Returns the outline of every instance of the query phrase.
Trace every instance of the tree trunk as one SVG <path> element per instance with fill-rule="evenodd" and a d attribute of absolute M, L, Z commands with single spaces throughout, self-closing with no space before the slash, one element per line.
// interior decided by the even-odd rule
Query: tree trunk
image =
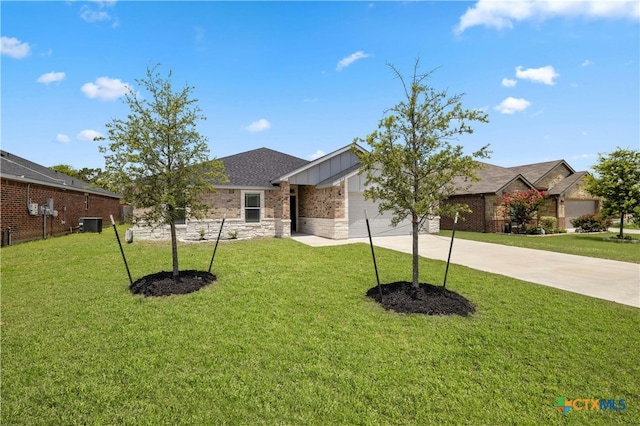
<path fill-rule="evenodd" d="M 414 213 L 412 216 L 412 243 L 413 265 L 413 273 L 412 282 L 413 288 L 418 289 L 419 287 L 419 243 L 419 223 L 417 215 Z"/>
<path fill-rule="evenodd" d="M 624 220 L 625 215 L 624 212 L 620 212 L 620 221 L 619 236 L 622 240 L 623 236 Z"/>
<path fill-rule="evenodd" d="M 170 223 L 171 240 L 172 254 L 173 276 L 174 280 L 178 278 L 179 274 L 178 257 L 177 242 L 176 229 L 175 220 L 171 218 Z"/>

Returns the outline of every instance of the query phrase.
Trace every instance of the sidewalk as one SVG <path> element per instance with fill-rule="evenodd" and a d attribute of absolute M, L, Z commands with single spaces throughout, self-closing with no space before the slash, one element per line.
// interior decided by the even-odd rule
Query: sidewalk
<path fill-rule="evenodd" d="M 459 239 L 455 239 L 450 262 L 475 269 L 511 277 L 530 282 L 640 308 L 640 265 L 638 264 L 515 247 Z M 419 253 L 422 257 L 446 261 L 450 243 L 450 237 L 425 234 L 421 234 L 419 241 Z M 373 245 L 411 254 L 411 235 L 398 237 L 373 237 Z M 311 246 L 327 246 L 361 242 L 368 244 L 368 238 L 361 238 L 345 240 L 332 240 L 309 235 L 294 235 L 292 239 Z"/>

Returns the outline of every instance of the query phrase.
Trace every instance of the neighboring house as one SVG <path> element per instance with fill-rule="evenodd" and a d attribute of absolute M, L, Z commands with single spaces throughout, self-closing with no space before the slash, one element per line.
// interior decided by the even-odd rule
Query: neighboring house
<path fill-rule="evenodd" d="M 105 225 L 110 223 L 110 214 L 119 221 L 120 196 L 104 189 L 92 187 L 87 183 L 4 151 L 0 151 L 0 192 L 1 204 L 0 225 L 3 235 L 3 245 L 8 242 L 9 228 L 12 242 L 18 242 L 46 238 L 50 236 L 62 235 L 78 230 L 81 219 L 86 217 L 101 218 Z"/>
<path fill-rule="evenodd" d="M 505 224 L 511 220 L 505 216 L 505 210 L 501 200 L 503 195 L 518 190 L 536 189 L 547 192 L 548 198 L 544 205 L 541 216 L 552 216 L 557 218 L 559 228 L 571 227 L 570 220 L 582 215 L 599 211 L 601 199 L 590 195 L 585 190 L 587 172 L 576 172 L 565 160 L 557 160 L 507 168 L 486 164 L 478 171 L 479 182 L 473 182 L 469 188 L 460 190 L 450 198 L 450 202 L 468 204 L 472 212 L 460 215 L 466 219 L 458 222 L 457 229 L 478 232 L 504 232 Z M 441 229 L 452 229 L 453 223 L 450 218 L 441 218 Z M 462 188 L 465 182 L 460 182 Z"/>
<path fill-rule="evenodd" d="M 379 215 L 377 204 L 363 198 L 364 177 L 359 174 L 359 160 L 348 145 L 313 161 L 308 161 L 266 148 L 261 148 L 221 158 L 229 178 L 229 184 L 216 186 L 216 192 L 204 195 L 204 199 L 212 206 L 212 210 L 204 220 L 190 219 L 187 211 L 185 224 L 177 225 L 179 238 L 186 239 L 198 239 L 202 233 L 208 239 L 216 238 L 223 216 L 225 221 L 222 238 L 249 238 L 259 236 L 289 237 L 293 231 L 334 239 L 343 239 L 367 236 L 365 217 L 366 210 L 373 235 L 411 235 L 411 225 L 406 221 L 392 228 L 390 214 Z M 139 238 L 169 239 L 169 227 L 136 226 L 133 234 Z M 438 232 L 438 218 L 428 222 L 428 232 Z"/>

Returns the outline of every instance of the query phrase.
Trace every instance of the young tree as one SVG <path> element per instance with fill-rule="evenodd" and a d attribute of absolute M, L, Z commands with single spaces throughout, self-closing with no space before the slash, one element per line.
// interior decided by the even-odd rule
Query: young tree
<path fill-rule="evenodd" d="M 547 197 L 547 193 L 544 191 L 539 191 L 535 189 L 529 189 L 531 190 L 523 191 L 517 190 L 502 196 L 502 202 L 505 207 L 505 215 L 508 217 L 513 216 L 520 227 L 521 232 L 523 230 L 525 223 L 529 222 L 538 216 L 543 204 Z"/>
<path fill-rule="evenodd" d="M 176 280 L 179 275 L 176 230 L 176 220 L 185 215 L 188 207 L 189 215 L 197 217 L 209 209 L 201 200 L 200 195 L 206 191 L 213 191 L 213 184 L 227 181 L 222 162 L 208 159 L 207 138 L 200 135 L 196 129 L 196 121 L 205 119 L 196 103 L 190 96 L 194 88 L 187 85 L 180 91 L 174 91 L 171 82 L 171 70 L 165 80 L 156 71 L 157 67 L 147 68 L 146 78 L 135 82 L 148 93 L 129 92 L 124 99 L 130 110 L 127 119 L 114 119 L 106 125 L 109 144 L 99 148 L 105 154 L 105 167 L 115 185 L 123 190 L 125 199 L 130 201 L 138 208 L 144 208 L 145 213 L 139 218 L 150 224 L 157 225 L 170 224 L 173 276 Z"/>
<path fill-rule="evenodd" d="M 419 233 L 428 218 L 438 215 L 453 216 L 456 211 L 469 211 L 468 206 L 460 204 L 443 204 L 457 190 L 456 182 L 466 179 L 470 181 L 477 180 L 475 173 L 481 164 L 473 159 L 489 157 L 488 145 L 470 155 L 464 155 L 462 145 L 450 145 L 459 135 L 474 133 L 468 122 L 488 122 L 487 114 L 480 111 L 463 109 L 460 101 L 464 94 L 449 96 L 446 91 L 439 91 L 423 83 L 432 73 L 419 74 L 419 60 L 415 61 L 413 77 L 408 81 L 393 65 L 389 65 L 402 84 L 405 97 L 401 102 L 388 110 L 380 121 L 377 130 L 362 139 L 357 137 L 353 143 L 366 142 L 371 148 L 371 152 L 364 152 L 354 149 L 361 162 L 361 170 L 366 176 L 364 197 L 379 202 L 379 212 L 392 211 L 392 226 L 409 217 L 412 225 L 413 276 L 412 281 L 414 289 L 419 287 L 418 247 Z"/>
<path fill-rule="evenodd" d="M 592 195 L 604 197 L 604 213 L 619 215 L 620 219 L 619 237 L 623 239 L 624 221 L 625 214 L 632 213 L 636 210 L 640 210 L 640 150 L 623 149 L 619 148 L 609 154 L 599 154 L 598 163 L 592 167 L 596 174 L 595 176 L 589 175 L 586 190 Z"/>

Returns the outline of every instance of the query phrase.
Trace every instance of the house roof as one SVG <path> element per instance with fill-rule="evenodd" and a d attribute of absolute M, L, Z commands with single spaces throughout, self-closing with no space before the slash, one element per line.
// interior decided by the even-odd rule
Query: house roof
<path fill-rule="evenodd" d="M 530 164 L 521 166 L 511 167 L 509 169 L 524 176 L 526 179 L 535 184 L 543 178 L 555 168 L 559 165 L 564 164 L 569 169 L 572 174 L 576 172 L 571 166 L 563 160 L 555 160 L 546 162 Z"/>
<path fill-rule="evenodd" d="M 309 161 L 273 150 L 264 147 L 253 150 L 221 158 L 220 159 L 225 166 L 225 170 L 229 178 L 229 182 L 221 187 L 240 187 L 263 188 L 273 188 L 272 181 L 285 174 L 309 163 Z"/>
<path fill-rule="evenodd" d="M 470 185 L 460 178 L 456 179 L 455 182 L 461 189 L 456 191 L 455 195 L 478 194 L 491 194 L 499 192 L 514 181 L 520 179 L 528 186 L 533 187 L 529 180 L 520 174 L 509 168 L 505 168 L 485 163 L 480 163 L 481 167 L 476 173 L 480 181 L 470 183 Z"/>
<path fill-rule="evenodd" d="M 577 172 L 567 177 L 551 188 L 548 192 L 549 195 L 561 195 L 573 185 L 577 183 L 582 177 L 588 174 L 585 170 L 580 172 Z"/>
<path fill-rule="evenodd" d="M 287 172 L 279 177 L 279 180 L 286 180 L 295 175 L 316 165 L 326 161 L 343 153 L 352 149 L 352 145 L 350 144 L 332 152 L 307 163 L 295 169 L 292 169 Z M 355 145 L 356 148 L 361 151 L 365 151 L 363 148 L 356 144 Z"/>
<path fill-rule="evenodd" d="M 93 186 L 89 183 L 56 171 L 52 169 L 33 162 L 0 149 L 0 177 L 30 183 L 34 183 L 63 189 L 80 191 L 119 199 L 121 196 L 110 191 Z"/>

